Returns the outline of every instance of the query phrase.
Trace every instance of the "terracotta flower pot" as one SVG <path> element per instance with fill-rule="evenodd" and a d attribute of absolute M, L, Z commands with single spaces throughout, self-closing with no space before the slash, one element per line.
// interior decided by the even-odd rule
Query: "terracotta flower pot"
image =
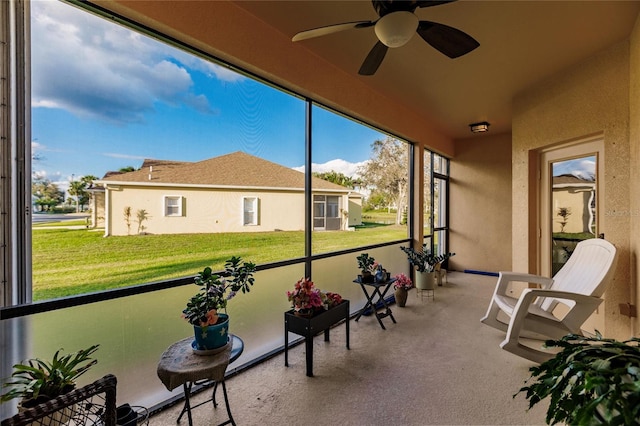
<path fill-rule="evenodd" d="M 408 290 L 407 290 L 403 288 L 397 288 L 395 291 L 395 299 L 397 306 L 401 307 L 405 307 L 406 305 L 408 294 Z"/>

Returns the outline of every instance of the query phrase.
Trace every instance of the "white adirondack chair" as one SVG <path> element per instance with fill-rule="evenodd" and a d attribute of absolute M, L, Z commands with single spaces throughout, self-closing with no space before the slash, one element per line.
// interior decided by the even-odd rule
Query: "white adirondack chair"
<path fill-rule="evenodd" d="M 481 320 L 485 324 L 506 332 L 506 339 L 500 344 L 501 348 L 532 361 L 540 363 L 553 357 L 554 353 L 536 349 L 523 344 L 521 338 L 538 340 L 557 339 L 569 333 L 582 334 L 581 327 L 602 301 L 601 297 L 614 274 L 617 258 L 616 248 L 610 243 L 602 239 L 589 239 L 579 242 L 565 265 L 551 278 L 522 273 L 508 272 L 500 272 L 494 293 L 486 314 Z M 507 294 L 509 282 L 537 283 L 541 288 L 525 288 L 517 299 Z"/>

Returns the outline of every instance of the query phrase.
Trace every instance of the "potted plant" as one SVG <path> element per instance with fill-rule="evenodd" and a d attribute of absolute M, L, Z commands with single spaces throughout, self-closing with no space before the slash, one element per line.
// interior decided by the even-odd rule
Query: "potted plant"
<path fill-rule="evenodd" d="M 396 303 L 399 307 L 405 307 L 408 295 L 408 290 L 412 288 L 413 286 L 411 279 L 404 274 L 401 273 L 394 276 L 396 280 L 394 283 L 394 287 L 395 291 L 394 295 Z"/>
<path fill-rule="evenodd" d="M 18 408 L 22 410 L 31 408 L 72 391 L 76 386 L 76 380 L 98 362 L 90 357 L 100 346 L 96 344 L 80 351 L 61 356 L 62 349 L 56 351 L 51 361 L 34 358 L 13 366 L 14 371 L 4 386 L 10 388 L 7 392 L 0 396 L 0 402 L 5 402 L 17 398 L 21 399 Z M 66 424 L 71 419 L 72 408 L 68 407 L 46 417 L 47 421 L 53 424 Z"/>
<path fill-rule="evenodd" d="M 368 253 L 363 253 L 356 257 L 358 267 L 362 273 L 358 278 L 364 283 L 370 283 L 374 282 L 374 274 L 378 266 L 378 265 L 374 258 L 368 255 Z"/>
<path fill-rule="evenodd" d="M 295 283 L 293 291 L 287 291 L 287 298 L 291 303 L 295 315 L 311 317 L 315 313 L 330 309 L 342 302 L 342 298 L 339 294 L 331 292 L 324 292 L 316 288 L 313 282 L 308 278 L 302 278 Z"/>
<path fill-rule="evenodd" d="M 226 309 L 227 304 L 238 292 L 247 293 L 254 282 L 253 274 L 257 268 L 253 262 L 243 262 L 241 257 L 233 256 L 225 262 L 225 268 L 222 275 L 214 274 L 211 268 L 207 267 L 195 277 L 194 282 L 201 289 L 188 302 L 181 315 L 193 326 L 195 339 L 194 348 L 197 352 L 216 349 L 226 345 L 228 341 L 228 327 L 229 319 Z M 218 312 L 225 309 L 225 313 Z"/>
<path fill-rule="evenodd" d="M 433 290 L 435 286 L 435 272 L 436 266 L 443 262 L 450 257 L 455 255 L 455 253 L 450 253 L 439 255 L 434 255 L 427 249 L 427 245 L 424 244 L 421 250 L 417 250 L 412 247 L 400 247 L 400 249 L 406 253 L 410 264 L 416 269 L 415 285 L 418 290 Z"/>
<path fill-rule="evenodd" d="M 595 338 L 570 334 L 559 340 L 550 340 L 544 343 L 548 347 L 556 347 L 562 350 L 552 358 L 539 365 L 530 368 L 531 376 L 525 383 L 530 383 L 523 387 L 514 396 L 526 391 L 526 397 L 529 401 L 529 408 L 550 397 L 546 419 L 547 425 L 562 422 L 568 424 L 596 424 L 623 425 L 640 424 L 640 338 L 635 337 L 623 342 L 604 338 L 597 330 Z"/>

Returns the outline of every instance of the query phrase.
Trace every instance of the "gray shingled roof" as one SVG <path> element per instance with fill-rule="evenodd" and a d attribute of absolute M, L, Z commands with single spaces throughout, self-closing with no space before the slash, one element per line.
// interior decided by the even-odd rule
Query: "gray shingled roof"
<path fill-rule="evenodd" d="M 106 174 L 102 181 L 153 184 L 172 184 L 247 187 L 282 188 L 304 188 L 304 174 L 295 170 L 260 158 L 243 152 L 239 151 L 197 162 L 187 162 L 156 160 L 145 160 L 140 170 L 116 174 Z M 312 177 L 312 188 L 319 189 L 348 191 L 348 188 L 317 178 Z"/>
<path fill-rule="evenodd" d="M 563 175 L 553 176 L 552 183 L 556 185 L 565 184 L 578 184 L 593 185 L 595 181 L 591 180 L 587 180 L 571 174 L 561 174 Z"/>

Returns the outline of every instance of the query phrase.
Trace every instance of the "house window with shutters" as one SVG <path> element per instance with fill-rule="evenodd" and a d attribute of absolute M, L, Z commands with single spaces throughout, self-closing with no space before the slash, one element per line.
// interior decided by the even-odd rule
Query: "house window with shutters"
<path fill-rule="evenodd" d="M 243 225 L 245 226 L 258 225 L 259 221 L 258 210 L 258 197 L 243 197 Z"/>
<path fill-rule="evenodd" d="M 183 196 L 164 196 L 164 216 L 182 216 L 182 212 Z"/>

